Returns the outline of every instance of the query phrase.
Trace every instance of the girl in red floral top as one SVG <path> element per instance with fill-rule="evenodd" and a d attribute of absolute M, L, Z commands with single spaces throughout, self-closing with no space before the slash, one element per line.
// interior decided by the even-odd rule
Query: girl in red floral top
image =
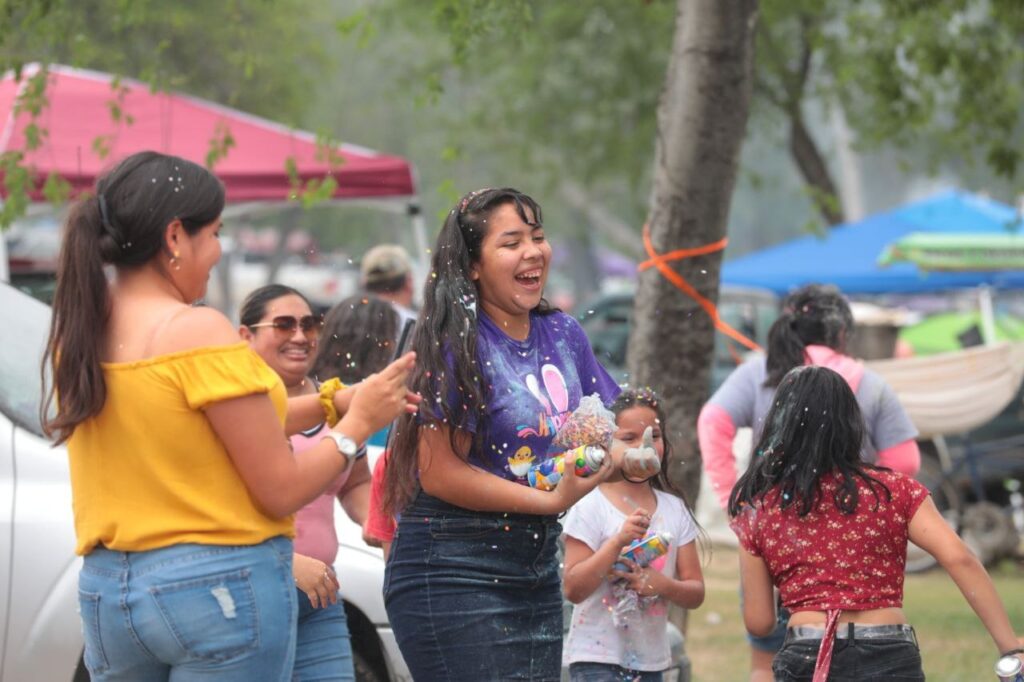
<path fill-rule="evenodd" d="M 780 384 L 751 465 L 732 491 L 729 507 L 733 528 L 739 538 L 745 626 L 754 635 L 768 634 L 776 624 L 773 585 L 779 589 L 782 604 L 792 612 L 784 646 L 772 663 L 776 681 L 812 680 L 819 682 L 829 679 L 830 665 L 843 680 L 925 680 L 916 638 L 902 611 L 904 565 L 908 539 L 933 555 L 952 577 L 1002 653 L 1022 651 L 997 592 L 982 565 L 939 514 L 926 489 L 911 477 L 862 462 L 859 455 L 865 427 L 854 393 L 840 375 L 824 367 L 802 366 L 789 371 Z"/>

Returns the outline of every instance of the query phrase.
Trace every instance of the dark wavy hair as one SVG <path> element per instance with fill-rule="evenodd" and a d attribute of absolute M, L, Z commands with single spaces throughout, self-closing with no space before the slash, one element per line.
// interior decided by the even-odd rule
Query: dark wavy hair
<path fill-rule="evenodd" d="M 869 472 L 883 469 L 862 461 L 860 454 L 866 427 L 854 393 L 841 375 L 827 368 L 815 366 L 799 366 L 789 371 L 778 386 L 773 404 L 766 416 L 762 433 L 754 447 L 750 464 L 731 492 L 728 509 L 730 516 L 737 516 L 745 506 L 759 504 L 772 489 L 779 491 L 779 506 L 784 509 L 795 505 L 800 516 L 805 516 L 815 508 L 821 496 L 820 481 L 824 475 L 838 474 L 841 482 L 832 502 L 844 514 L 852 514 L 858 507 L 858 479 L 866 482 L 879 504 L 883 490 L 887 499 L 892 499 L 888 487 Z"/>
<path fill-rule="evenodd" d="M 289 286 L 275 283 L 259 287 L 248 294 L 242 303 L 239 310 L 239 321 L 241 325 L 248 326 L 258 323 L 265 316 L 268 305 L 273 301 L 285 296 L 294 295 L 303 300 L 312 310 L 312 306 L 306 296 L 299 291 Z"/>
<path fill-rule="evenodd" d="M 473 432 L 473 448 L 480 448 L 486 436 L 486 418 L 487 388 L 480 369 L 476 364 L 477 338 L 478 290 L 470 275 L 472 266 L 479 260 L 490 217 L 502 205 L 512 205 L 522 220 L 530 226 L 542 227 L 541 208 L 530 196 L 511 188 L 490 188 L 472 192 L 464 196 L 447 215 L 434 247 L 430 274 L 425 285 L 423 300 L 411 346 L 417 355 L 417 363 L 410 380 L 410 388 L 426 397 L 420 415 L 401 417 L 393 434 L 382 503 L 386 510 L 397 513 L 410 502 L 418 490 L 418 466 L 417 451 L 420 429 L 427 424 L 442 424 L 449 429 L 451 448 L 460 456 L 468 456 L 458 441 L 458 432 Z M 555 311 L 543 297 L 534 311 L 544 315 Z M 453 405 L 447 396 L 459 396 Z"/>
<path fill-rule="evenodd" d="M 800 288 L 789 294 L 784 301 L 782 313 L 769 329 L 766 364 L 767 372 L 765 387 L 776 387 L 789 370 L 805 363 L 805 348 L 809 345 L 825 345 L 841 353 L 845 351 L 854 330 L 854 323 L 850 306 L 837 288 L 818 284 L 811 284 Z"/>
<path fill-rule="evenodd" d="M 345 384 L 357 383 L 371 374 L 382 370 L 393 358 L 400 316 L 390 303 L 372 294 L 350 296 L 337 304 L 326 314 L 317 353 L 311 371 L 313 376 L 320 382 L 336 376 Z"/>
<path fill-rule="evenodd" d="M 178 219 L 189 236 L 218 219 L 223 210 L 225 197 L 223 185 L 209 170 L 184 159 L 147 150 L 129 156 L 97 180 L 94 195 L 80 200 L 72 206 L 64 226 L 58 264 L 50 332 L 43 358 L 43 386 L 47 385 L 46 368 L 51 367 L 53 379 L 40 408 L 44 432 L 58 443 L 66 441 L 80 423 L 100 413 L 106 400 L 106 386 L 99 357 L 111 306 L 104 267 L 135 268 L 169 256 L 165 242 L 166 227 Z M 52 404 L 58 405 L 54 416 L 49 415 Z"/>

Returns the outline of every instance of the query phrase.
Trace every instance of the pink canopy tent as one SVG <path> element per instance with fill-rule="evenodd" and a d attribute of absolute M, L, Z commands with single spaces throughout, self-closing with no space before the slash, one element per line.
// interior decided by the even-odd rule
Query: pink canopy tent
<path fill-rule="evenodd" d="M 18 101 L 41 66 L 34 64 L 25 67 L 20 82 L 9 72 L 0 79 L 0 152 L 25 152 L 23 165 L 36 175 L 32 200 L 43 201 L 42 183 L 52 172 L 70 184 L 73 195 L 92 189 L 98 176 L 124 157 L 141 150 L 156 150 L 205 164 L 212 142 L 229 135 L 234 143 L 212 168 L 224 183 L 230 212 L 234 215 L 253 212 L 257 203 L 267 208 L 286 203 L 294 189 L 287 167 L 292 162 L 300 182 L 331 177 L 338 183 L 332 199 L 369 201 L 379 208 L 409 215 L 420 259 L 419 269 L 426 271 L 426 228 L 416 199 L 413 166 L 405 159 L 347 143 L 326 151 L 311 133 L 295 130 L 263 118 L 180 93 L 153 91 L 148 84 L 104 73 L 50 64 L 45 95 L 47 103 L 34 123 L 46 133 L 39 148 L 27 151 L 26 128 L 33 122 L 29 113 L 18 110 Z M 9 280 L 6 241 L 0 237 L 0 282 Z M 6 200 L 5 188 L 0 183 L 0 200 Z M 111 113 L 116 108 L 122 114 L 117 121 Z"/>
<path fill-rule="evenodd" d="M 225 184 L 228 202 L 287 200 L 291 187 L 285 160 L 293 159 L 301 181 L 333 175 L 338 184 L 335 199 L 409 197 L 415 194 L 412 167 L 406 159 L 343 143 L 336 150 L 341 162 L 332 168 L 319 152 L 314 135 L 204 100 L 172 92 L 155 92 L 145 83 L 121 78 L 115 91 L 113 75 L 52 64 L 46 94 L 48 104 L 36 123 L 47 132 L 41 147 L 27 153 L 25 161 L 41 179 L 54 172 L 71 184 L 74 193 L 92 188 L 97 176 L 114 162 L 138 150 L 153 149 L 204 164 L 212 140 L 221 137 L 226 128 L 235 143 L 213 169 Z M 27 84 L 27 77 L 38 71 L 38 66 L 28 66 L 20 83 L 9 72 L 0 83 L 0 152 L 26 151 L 25 127 L 32 122 L 28 113 L 16 113 L 17 99 Z M 114 102 L 133 123 L 114 122 L 111 113 Z M 110 152 L 102 158 L 94 149 L 94 141 L 101 135 Z"/>

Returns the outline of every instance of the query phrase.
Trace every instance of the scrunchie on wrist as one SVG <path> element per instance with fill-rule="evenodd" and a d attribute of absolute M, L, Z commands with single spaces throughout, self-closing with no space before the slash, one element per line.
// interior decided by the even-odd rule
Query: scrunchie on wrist
<path fill-rule="evenodd" d="M 339 416 L 334 401 L 335 394 L 340 390 L 344 390 L 347 387 L 336 377 L 323 382 L 320 386 L 319 393 L 319 401 L 324 411 L 325 420 L 329 427 L 335 426 L 339 420 Z"/>

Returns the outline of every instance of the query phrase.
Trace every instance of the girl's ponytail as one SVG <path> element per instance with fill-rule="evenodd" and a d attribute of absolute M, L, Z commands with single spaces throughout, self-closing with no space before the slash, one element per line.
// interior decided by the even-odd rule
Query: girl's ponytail
<path fill-rule="evenodd" d="M 133 268 L 154 264 L 167 250 L 163 239 L 169 223 L 180 221 L 187 235 L 192 235 L 219 218 L 224 206 L 224 189 L 220 181 L 201 165 L 176 157 L 146 150 L 127 157 L 97 181 L 95 196 L 80 199 L 72 208 L 64 227 L 49 337 L 44 354 L 42 372 L 45 398 L 40 410 L 44 432 L 58 443 L 66 441 L 79 423 L 100 413 L 107 393 L 100 360 L 111 306 L 104 267 Z"/>
<path fill-rule="evenodd" d="M 769 330 L 768 339 L 766 387 L 776 387 L 789 370 L 805 363 L 805 348 L 809 345 L 823 345 L 844 354 L 855 326 L 850 305 L 835 286 L 809 284 L 796 290 L 787 296 L 783 304 L 783 312 Z"/>
<path fill-rule="evenodd" d="M 84 200 L 73 207 L 67 221 L 58 263 L 57 285 L 52 306 L 52 322 L 44 356 L 44 376 L 47 366 L 52 370 L 52 382 L 41 407 L 44 432 L 60 443 L 67 440 L 78 423 L 98 413 L 105 402 L 106 388 L 100 364 L 99 350 L 109 312 L 109 298 L 104 265 L 116 262 L 121 249 L 115 228 L 102 218 L 99 196 Z"/>
<path fill-rule="evenodd" d="M 804 364 L 805 343 L 796 330 L 795 312 L 787 307 L 771 326 L 768 333 L 768 345 L 766 362 L 767 372 L 765 386 L 774 387 L 778 385 L 782 378 L 792 368 Z"/>

